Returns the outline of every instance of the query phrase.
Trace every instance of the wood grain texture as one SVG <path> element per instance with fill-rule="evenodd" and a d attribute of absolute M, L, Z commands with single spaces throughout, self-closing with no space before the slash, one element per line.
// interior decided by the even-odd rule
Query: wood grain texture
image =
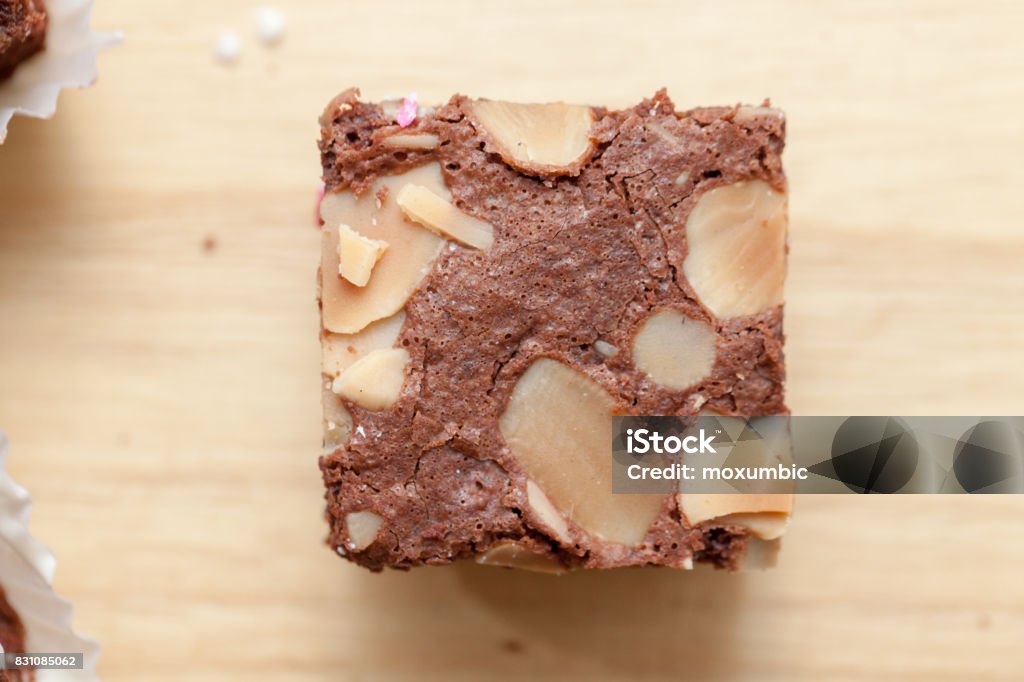
<path fill-rule="evenodd" d="M 621 3 L 617 2 L 389 2 L 381 19 L 378 4 L 313 0 L 285 5 L 289 36 L 273 51 L 254 42 L 252 10 L 260 3 L 100 0 L 94 24 L 126 31 L 126 45 L 101 57 L 101 82 L 89 91 L 66 93 L 52 122 L 17 120 L 0 154 L 0 423 L 13 440 L 11 471 L 36 497 L 32 527 L 59 555 L 57 588 L 75 601 L 77 626 L 103 641 L 101 672 L 106 680 L 369 679 L 1019 680 L 1024 661 L 1023 499 L 802 498 L 777 571 L 745 575 L 634 570 L 553 578 L 471 567 L 370 575 L 335 558 L 325 546 L 319 473 L 319 377 L 314 285 L 318 237 L 311 220 L 318 173 L 316 116 L 332 94 L 354 83 L 372 98 L 408 92 L 433 100 L 455 92 L 523 100 L 565 99 L 625 106 L 665 85 L 680 106 L 771 100 L 788 111 L 792 239 L 787 315 L 790 404 L 797 414 L 1024 413 L 1024 139 L 1019 114 L 1024 103 L 1024 6 L 1014 2 Z M 230 26 L 243 32 L 246 53 L 233 69 L 212 63 L 215 33 Z"/>

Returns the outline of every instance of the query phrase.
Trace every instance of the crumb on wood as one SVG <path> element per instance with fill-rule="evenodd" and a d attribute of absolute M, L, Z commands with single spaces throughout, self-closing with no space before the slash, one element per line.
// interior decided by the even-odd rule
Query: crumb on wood
<path fill-rule="evenodd" d="M 502 650 L 511 654 L 520 654 L 524 652 L 525 646 L 522 641 L 513 638 L 502 640 L 501 645 Z"/>

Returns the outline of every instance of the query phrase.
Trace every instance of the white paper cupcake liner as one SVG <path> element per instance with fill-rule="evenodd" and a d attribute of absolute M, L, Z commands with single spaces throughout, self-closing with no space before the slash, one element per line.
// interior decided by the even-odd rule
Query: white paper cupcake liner
<path fill-rule="evenodd" d="M 99 654 L 98 643 L 75 633 L 71 626 L 72 610 L 70 602 L 58 596 L 51 586 L 57 559 L 48 549 L 29 534 L 28 523 L 31 501 L 27 491 L 16 484 L 6 473 L 8 442 L 4 433 L 0 431 L 0 582 L 5 590 L 7 599 L 23 623 L 26 633 L 25 647 L 29 653 L 84 653 L 84 670 L 36 670 L 35 682 L 98 681 L 95 670 Z"/>
<path fill-rule="evenodd" d="M 96 59 L 98 51 L 119 44 L 122 38 L 120 33 L 94 33 L 89 26 L 93 4 L 92 0 L 47 0 L 48 26 L 45 49 L 19 65 L 11 78 L 0 83 L 0 144 L 5 140 L 9 121 L 15 113 L 38 118 L 49 118 L 55 113 L 59 94 L 63 88 L 88 87 L 98 76 Z"/>

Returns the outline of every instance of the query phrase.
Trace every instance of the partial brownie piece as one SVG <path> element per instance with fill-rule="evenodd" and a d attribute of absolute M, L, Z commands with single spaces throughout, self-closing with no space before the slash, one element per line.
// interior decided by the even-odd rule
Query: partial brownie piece
<path fill-rule="evenodd" d="M 727 568 L 770 562 L 790 513 L 790 496 L 720 495 L 696 501 L 683 494 L 629 495 L 611 493 L 611 415 L 784 415 L 782 301 L 786 248 L 786 182 L 782 167 L 784 116 L 767 105 L 677 110 L 664 91 L 626 111 L 558 104 L 521 105 L 458 96 L 436 109 L 397 102 L 365 103 L 350 89 L 332 100 L 320 119 L 324 196 L 320 286 L 324 392 L 325 447 L 320 463 L 325 484 L 330 544 L 338 553 L 370 569 L 447 563 L 470 556 L 483 563 L 552 571 L 651 564 L 690 568 L 696 560 Z"/>
<path fill-rule="evenodd" d="M 9 653 L 25 653 L 25 628 L 17 613 L 6 599 L 6 594 L 2 586 L 0 586 L 0 645 L 3 651 Z M 9 679 L 13 681 L 24 680 L 30 680 L 34 677 L 31 670 L 10 670 L 6 678 L 0 677 L 0 680 Z M 2 676 L 4 671 L 0 670 Z"/>
<path fill-rule="evenodd" d="M 0 0 L 0 80 L 9 77 L 20 63 L 43 48 L 47 29 L 47 14 L 43 0 Z"/>

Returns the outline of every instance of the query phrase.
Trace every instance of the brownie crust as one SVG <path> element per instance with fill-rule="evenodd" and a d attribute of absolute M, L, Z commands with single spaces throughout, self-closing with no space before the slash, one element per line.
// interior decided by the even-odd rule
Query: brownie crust
<path fill-rule="evenodd" d="M 0 0 L 0 81 L 12 75 L 16 67 L 26 59 L 44 48 L 48 21 L 46 9 L 43 0 Z"/>
<path fill-rule="evenodd" d="M 663 511 L 640 546 L 627 548 L 578 536 L 573 547 L 558 542 L 523 516 L 525 475 L 504 441 L 498 423 L 518 379 L 538 357 L 558 360 L 605 388 L 622 414 L 695 415 L 703 408 L 725 415 L 785 414 L 782 307 L 718 322 L 701 303 L 681 269 L 687 252 L 686 221 L 698 198 L 710 190 L 746 180 L 762 180 L 781 193 L 787 185 L 781 164 L 785 120 L 763 108 L 719 107 L 678 111 L 664 90 L 622 112 L 595 109 L 594 150 L 575 175 L 541 178 L 519 171 L 503 161 L 474 123 L 468 98 L 457 95 L 438 109 L 424 112 L 404 132 L 437 135 L 437 149 L 396 151 L 381 143 L 397 126 L 380 105 L 361 102 L 355 89 L 334 98 L 322 117 L 320 146 L 326 191 L 363 193 L 378 179 L 436 160 L 456 208 L 494 226 L 495 245 L 488 252 L 460 247 L 445 249 L 405 305 L 406 318 L 396 345 L 410 354 L 407 390 L 389 410 L 373 411 L 347 404 L 356 428 L 346 445 L 321 456 L 332 548 L 369 569 L 449 563 L 513 540 L 570 568 L 653 564 L 679 567 L 696 560 L 734 569 L 742 557 L 749 531 L 739 526 L 686 523 L 674 496 L 666 496 Z M 718 355 L 710 376 L 682 392 L 657 386 L 631 364 L 628 352 L 606 358 L 595 346 L 598 339 L 628 349 L 641 321 L 656 308 L 671 308 L 716 328 Z M 378 541 L 356 553 L 346 551 L 345 515 L 367 508 L 387 519 Z"/>

